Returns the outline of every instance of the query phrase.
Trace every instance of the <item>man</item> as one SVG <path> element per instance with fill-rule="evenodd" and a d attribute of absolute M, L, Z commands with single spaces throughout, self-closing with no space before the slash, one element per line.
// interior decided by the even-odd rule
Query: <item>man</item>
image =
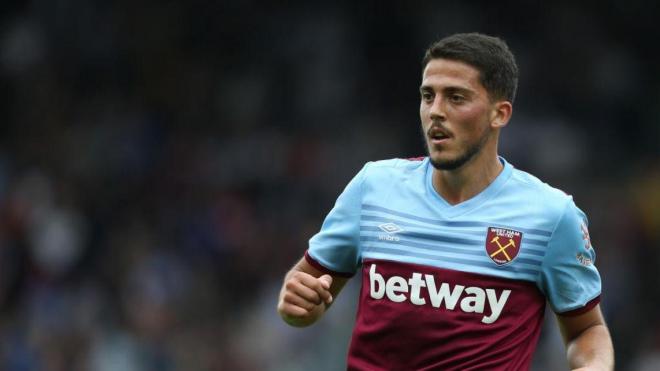
<path fill-rule="evenodd" d="M 322 230 L 311 239 L 306 254 L 285 277 L 278 305 L 280 316 L 292 326 L 309 326 L 323 315 L 348 279 L 361 267 L 362 286 L 357 317 L 348 357 L 348 370 L 528 370 L 539 335 L 546 299 L 555 313 L 567 347 L 568 363 L 573 370 L 611 370 L 613 366 L 613 346 L 599 306 L 601 284 L 599 274 L 594 265 L 595 253 L 588 236 L 586 216 L 575 205 L 570 196 L 513 167 L 497 154 L 499 132 L 510 120 L 519 75 L 514 58 L 503 40 L 476 33 L 451 35 L 430 46 L 423 60 L 420 117 L 429 157 L 407 160 L 397 159 L 368 163 L 348 185 L 323 223 Z"/>

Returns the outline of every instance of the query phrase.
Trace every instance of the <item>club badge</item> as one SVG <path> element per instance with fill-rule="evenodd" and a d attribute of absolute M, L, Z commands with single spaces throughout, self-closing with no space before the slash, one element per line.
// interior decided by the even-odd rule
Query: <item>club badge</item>
<path fill-rule="evenodd" d="M 485 246 L 486 251 L 489 257 L 498 265 L 508 264 L 515 259 L 519 252 L 522 239 L 522 232 L 517 231 L 510 229 L 494 227 L 489 227 L 488 230 Z"/>

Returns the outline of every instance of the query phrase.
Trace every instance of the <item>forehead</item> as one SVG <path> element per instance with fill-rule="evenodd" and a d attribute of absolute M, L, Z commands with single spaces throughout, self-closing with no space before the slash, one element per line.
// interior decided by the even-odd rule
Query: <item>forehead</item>
<path fill-rule="evenodd" d="M 424 69 L 422 79 L 422 86 L 439 87 L 444 87 L 453 86 L 478 91 L 486 91 L 479 79 L 480 75 L 479 71 L 474 67 L 463 62 L 445 59 L 431 59 Z"/>

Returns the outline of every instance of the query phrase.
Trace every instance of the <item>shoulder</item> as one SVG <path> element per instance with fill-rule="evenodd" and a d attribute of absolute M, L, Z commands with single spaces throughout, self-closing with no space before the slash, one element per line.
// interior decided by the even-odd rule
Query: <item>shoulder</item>
<path fill-rule="evenodd" d="M 543 214 L 550 220 L 558 222 L 565 213 L 567 209 L 577 209 L 573 200 L 573 197 L 562 190 L 552 186 L 533 175 L 527 172 L 514 168 L 509 183 L 508 191 L 517 197 L 520 201 L 524 203 L 526 208 L 530 209 Z"/>
<path fill-rule="evenodd" d="M 547 198 L 553 201 L 568 201 L 573 197 L 558 188 L 552 186 L 533 175 L 525 171 L 513 168 L 511 179 L 516 186 L 538 194 L 539 195 Z"/>
<path fill-rule="evenodd" d="M 412 171 L 416 171 L 424 169 L 427 161 L 427 157 L 420 157 L 416 158 L 405 159 L 399 158 L 387 159 L 368 162 L 365 166 L 365 171 L 369 173 L 403 173 Z"/>
<path fill-rule="evenodd" d="M 427 161 L 426 157 L 417 158 L 408 159 L 396 158 L 367 162 L 362 170 L 365 180 L 370 183 L 374 182 L 401 180 L 412 177 L 423 175 L 425 172 Z"/>
<path fill-rule="evenodd" d="M 413 158 L 396 158 L 379 160 L 375 161 L 371 161 L 367 163 L 368 166 L 374 168 L 380 168 L 403 169 L 411 169 L 419 167 L 426 163 L 427 157 L 417 157 Z"/>

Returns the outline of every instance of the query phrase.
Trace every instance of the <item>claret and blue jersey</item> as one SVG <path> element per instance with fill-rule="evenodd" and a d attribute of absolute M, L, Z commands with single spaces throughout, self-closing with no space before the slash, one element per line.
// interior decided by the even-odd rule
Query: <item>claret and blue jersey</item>
<path fill-rule="evenodd" d="M 311 239 L 305 258 L 317 268 L 335 275 L 352 276 L 361 269 L 362 285 L 356 321 L 348 357 L 348 368 L 357 370 L 438 369 L 448 370 L 491 369 L 528 369 L 540 331 L 546 300 L 555 312 L 566 315 L 579 314 L 592 308 L 599 302 L 600 278 L 594 264 L 595 254 L 588 237 L 586 216 L 574 204 L 571 197 L 502 160 L 504 169 L 487 188 L 473 198 L 456 205 L 449 204 L 433 189 L 431 178 L 433 169 L 428 158 L 414 160 L 395 159 L 368 163 L 347 186 L 326 218 L 320 232 Z"/>

